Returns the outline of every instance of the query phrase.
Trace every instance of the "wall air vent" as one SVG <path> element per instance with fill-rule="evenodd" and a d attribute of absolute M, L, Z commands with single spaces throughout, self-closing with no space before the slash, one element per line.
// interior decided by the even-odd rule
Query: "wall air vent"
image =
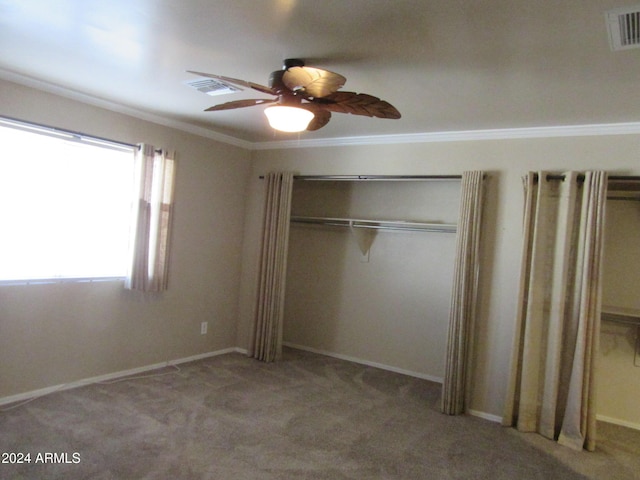
<path fill-rule="evenodd" d="M 211 96 L 230 94 L 240 91 L 243 89 L 215 79 L 209 78 L 202 78 L 184 82 L 187 85 L 201 92 Z"/>
<path fill-rule="evenodd" d="M 614 51 L 623 50 L 634 48 L 640 48 L 640 6 L 623 8 L 611 10 L 606 13 L 606 21 L 608 30 L 611 49 Z"/>

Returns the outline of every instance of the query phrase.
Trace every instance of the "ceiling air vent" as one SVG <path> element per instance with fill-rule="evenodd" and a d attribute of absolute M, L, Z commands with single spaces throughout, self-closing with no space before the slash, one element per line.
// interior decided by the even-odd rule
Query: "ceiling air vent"
<path fill-rule="evenodd" d="M 611 47 L 613 51 L 635 48 L 640 48 L 640 6 L 623 8 L 611 10 L 606 13 L 606 19 L 610 42 Z"/>
<path fill-rule="evenodd" d="M 202 78 L 194 80 L 183 82 L 187 85 L 201 92 L 212 96 L 235 93 L 243 89 L 229 84 L 216 79 L 208 78 Z"/>

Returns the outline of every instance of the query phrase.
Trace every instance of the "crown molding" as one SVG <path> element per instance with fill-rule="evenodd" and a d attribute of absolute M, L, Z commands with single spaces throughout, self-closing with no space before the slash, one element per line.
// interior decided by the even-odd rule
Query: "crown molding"
<path fill-rule="evenodd" d="M 0 78 L 9 81 L 25 86 L 111 111 L 127 115 L 136 118 L 203 137 L 249 150 L 253 149 L 253 143 L 208 129 L 133 108 L 111 101 L 100 98 L 63 87 L 28 76 L 0 68 Z"/>
<path fill-rule="evenodd" d="M 456 131 L 434 132 L 392 135 L 349 137 L 323 139 L 259 142 L 253 144 L 251 149 L 260 150 L 340 146 L 376 145 L 391 144 L 420 143 L 451 142 L 537 138 L 616 135 L 640 134 L 640 122 L 623 123 L 535 127 L 495 129 Z"/>
<path fill-rule="evenodd" d="M 31 77 L 0 68 L 0 78 L 29 87 L 147 121 L 249 150 L 266 150 L 346 146 L 383 145 L 415 143 L 454 142 L 471 141 L 591 136 L 640 134 L 640 122 L 534 127 L 432 132 L 405 134 L 329 138 L 317 139 L 301 139 L 277 141 L 252 142 L 216 132 L 212 130 L 137 109 L 82 93 Z"/>

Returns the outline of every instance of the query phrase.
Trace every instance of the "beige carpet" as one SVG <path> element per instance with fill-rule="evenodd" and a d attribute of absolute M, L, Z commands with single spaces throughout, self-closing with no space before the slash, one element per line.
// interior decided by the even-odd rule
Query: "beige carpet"
<path fill-rule="evenodd" d="M 597 453 L 575 452 L 535 435 L 526 435 L 474 417 L 450 417 L 438 413 L 440 386 L 434 383 L 310 353 L 287 349 L 282 363 L 264 364 L 235 353 L 181 365 L 179 372 L 168 368 L 158 372 L 166 375 L 89 386 L 55 393 L 14 409 L 0 412 L 0 452 L 31 452 L 31 464 L 0 464 L 1 479 L 252 479 L 510 479 L 640 479 L 640 432 L 606 426 Z"/>

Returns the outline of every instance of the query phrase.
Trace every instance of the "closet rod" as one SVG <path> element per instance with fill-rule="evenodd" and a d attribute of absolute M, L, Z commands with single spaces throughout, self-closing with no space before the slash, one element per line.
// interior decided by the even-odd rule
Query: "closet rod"
<path fill-rule="evenodd" d="M 294 175 L 294 180 L 312 181 L 315 180 L 339 180 L 347 181 L 362 180 L 404 180 L 408 181 L 417 180 L 459 180 L 463 177 L 460 175 Z M 258 177 L 264 179 L 264 174 Z"/>
<path fill-rule="evenodd" d="M 382 230 L 395 230 L 410 231 L 433 232 L 456 233 L 457 228 L 457 224 L 430 223 L 386 220 L 372 220 L 343 218 L 317 217 L 291 216 L 290 221 L 294 223 L 323 225 L 339 227 L 360 228 Z"/>

